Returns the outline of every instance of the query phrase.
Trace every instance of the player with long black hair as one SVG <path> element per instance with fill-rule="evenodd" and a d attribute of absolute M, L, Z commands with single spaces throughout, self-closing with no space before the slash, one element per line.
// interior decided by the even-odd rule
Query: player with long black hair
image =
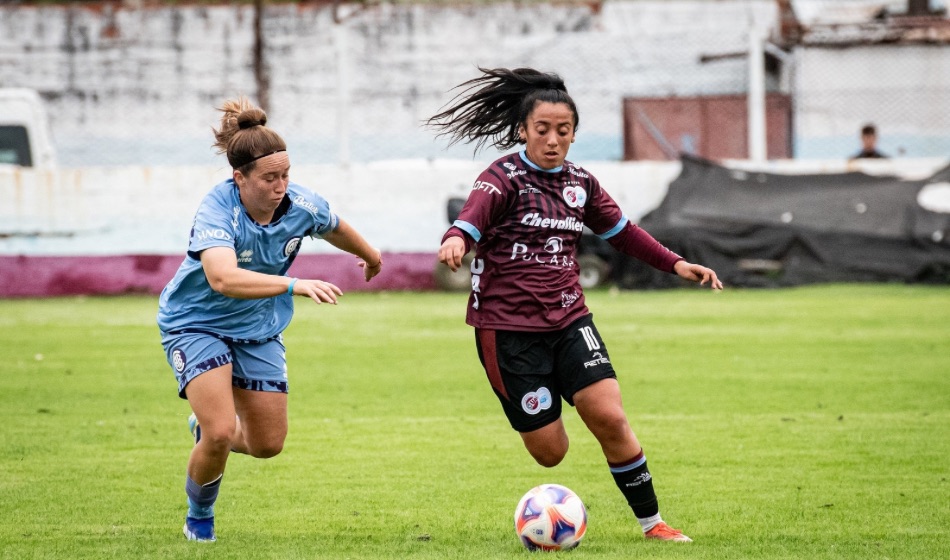
<path fill-rule="evenodd" d="M 566 456 L 569 442 L 561 416 L 561 399 L 573 406 L 602 447 L 609 469 L 648 538 L 670 541 L 691 541 L 687 536 L 663 522 L 644 453 L 623 409 L 619 385 L 606 348 L 587 307 L 579 281 L 577 246 L 585 225 L 618 250 L 662 270 L 719 290 L 723 288 L 714 270 L 683 260 L 630 221 L 590 172 L 565 159 L 579 123 L 577 107 L 560 76 L 531 69 L 479 69 L 483 74 L 456 87 L 462 91 L 441 111 L 426 122 L 454 142 L 476 142 L 476 152 L 487 144 L 502 150 L 521 144 L 524 149 L 499 158 L 480 174 L 458 218 L 444 236 L 437 258 L 455 272 L 470 249 L 475 246 L 467 323 L 475 328 L 476 346 L 481 363 L 512 427 L 519 432 L 529 453 L 544 467 L 554 467 Z"/>

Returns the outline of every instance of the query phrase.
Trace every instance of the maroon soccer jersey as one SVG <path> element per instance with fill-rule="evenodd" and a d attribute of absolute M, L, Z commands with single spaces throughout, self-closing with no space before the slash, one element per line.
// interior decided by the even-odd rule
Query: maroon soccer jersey
<path fill-rule="evenodd" d="M 480 328 L 525 331 L 548 331 L 560 329 L 588 312 L 579 279 L 577 248 L 584 225 L 602 237 L 611 237 L 619 233 L 630 240 L 630 226 L 618 205 L 601 187 L 597 180 L 582 168 L 567 161 L 559 168 L 544 171 L 528 161 L 521 152 L 507 155 L 497 160 L 480 174 L 456 222 L 443 239 L 456 235 L 467 234 L 466 247 L 474 239 L 476 251 L 471 267 L 472 288 L 466 320 L 468 324 Z M 640 252 L 645 253 L 650 263 L 669 272 L 679 257 L 645 235 L 655 246 L 634 240 Z"/>

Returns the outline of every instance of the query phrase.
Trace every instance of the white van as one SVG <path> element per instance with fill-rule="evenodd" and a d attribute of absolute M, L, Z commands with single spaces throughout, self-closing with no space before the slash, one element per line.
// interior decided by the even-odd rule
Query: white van
<path fill-rule="evenodd" d="M 35 90 L 23 88 L 0 88 L 0 165 L 17 165 L 26 167 L 47 168 L 56 166 L 54 150 L 52 146 L 49 124 L 45 108 L 42 100 Z"/>

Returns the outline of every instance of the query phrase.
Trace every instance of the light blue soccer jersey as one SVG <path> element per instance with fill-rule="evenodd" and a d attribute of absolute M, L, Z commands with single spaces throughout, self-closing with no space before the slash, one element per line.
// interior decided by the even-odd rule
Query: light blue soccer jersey
<path fill-rule="evenodd" d="M 162 291 L 159 302 L 158 325 L 165 333 L 185 331 L 206 332 L 241 341 L 263 341 L 279 335 L 289 324 L 293 313 L 293 297 L 287 294 L 261 299 L 236 299 L 218 293 L 210 287 L 200 261 L 200 251 L 214 247 L 229 247 L 235 250 L 239 267 L 266 274 L 284 275 L 297 255 L 303 236 L 320 237 L 334 230 L 338 224 L 338 218 L 331 210 L 326 200 L 308 189 L 294 183 L 289 183 L 286 195 L 290 200 L 289 210 L 268 226 L 260 226 L 249 217 L 240 201 L 238 188 L 231 178 L 214 187 L 205 197 L 197 210 L 189 241 L 188 254 L 174 277 Z"/>

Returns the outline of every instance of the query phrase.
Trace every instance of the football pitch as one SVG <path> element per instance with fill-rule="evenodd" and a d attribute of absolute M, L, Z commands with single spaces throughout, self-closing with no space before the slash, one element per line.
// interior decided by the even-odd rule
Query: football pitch
<path fill-rule="evenodd" d="M 182 536 L 184 469 L 192 442 L 186 423 L 188 404 L 177 397 L 173 373 L 165 361 L 154 320 L 156 296 L 0 301 L 0 559 L 91 558 L 339 559 L 430 558 L 435 559 L 538 558 L 521 547 L 512 528 L 512 512 L 522 494 L 539 483 L 555 482 L 575 490 L 588 506 L 589 526 L 580 548 L 550 555 L 560 558 L 727 559 L 937 559 L 950 555 L 950 288 L 894 285 L 836 285 L 780 290 L 593 292 L 587 298 L 618 374 L 628 414 L 649 459 L 664 519 L 695 539 L 689 544 L 646 542 L 610 476 L 597 444 L 570 407 L 564 411 L 572 448 L 562 465 L 548 470 L 535 464 L 507 423 L 477 361 L 471 329 L 463 323 L 466 295 L 437 293 L 350 293 L 336 306 L 314 305 L 298 297 L 296 318 L 285 335 L 290 373 L 290 431 L 283 453 L 267 461 L 232 455 L 216 507 L 218 543 L 187 543 Z"/>

